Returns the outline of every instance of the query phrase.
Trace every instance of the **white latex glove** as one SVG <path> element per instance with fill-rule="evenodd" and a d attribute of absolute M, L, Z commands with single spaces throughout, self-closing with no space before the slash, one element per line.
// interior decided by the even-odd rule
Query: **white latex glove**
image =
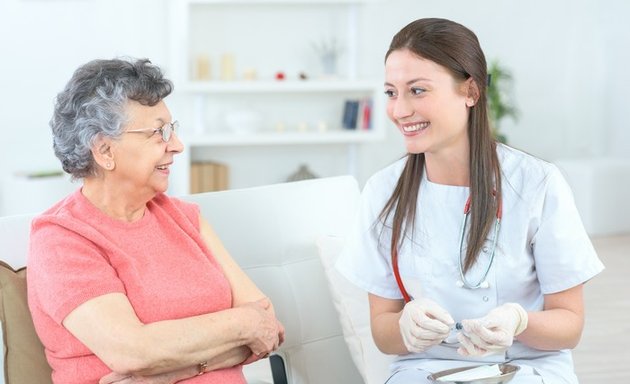
<path fill-rule="evenodd" d="M 459 354 L 465 356 L 480 356 L 503 353 L 508 348 L 512 345 L 514 337 L 521 333 L 527 328 L 528 318 L 526 311 L 519 304 L 513 303 L 507 303 L 492 310 L 485 316 L 481 318 L 462 321 L 463 329 L 458 338 L 462 346 L 458 350 Z"/>
<path fill-rule="evenodd" d="M 404 307 L 399 322 L 400 330 L 404 344 L 409 352 L 421 353 L 430 347 L 441 343 L 449 334 L 451 329 L 455 322 L 448 312 L 441 307 L 437 303 L 425 298 L 420 298 L 408 302 Z"/>

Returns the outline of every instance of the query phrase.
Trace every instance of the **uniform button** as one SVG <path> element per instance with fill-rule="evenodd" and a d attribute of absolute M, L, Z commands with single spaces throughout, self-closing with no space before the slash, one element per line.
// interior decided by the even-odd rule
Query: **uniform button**
<path fill-rule="evenodd" d="M 488 302 L 489 301 L 489 297 L 487 296 L 483 296 L 483 298 L 482 298 L 484 302 Z"/>

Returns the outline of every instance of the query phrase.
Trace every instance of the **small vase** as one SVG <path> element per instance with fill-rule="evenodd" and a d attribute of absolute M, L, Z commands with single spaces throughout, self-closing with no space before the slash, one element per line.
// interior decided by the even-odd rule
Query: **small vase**
<path fill-rule="evenodd" d="M 334 53 L 327 53 L 322 55 L 321 59 L 322 61 L 322 68 L 324 76 L 335 76 L 337 73 L 337 55 Z"/>

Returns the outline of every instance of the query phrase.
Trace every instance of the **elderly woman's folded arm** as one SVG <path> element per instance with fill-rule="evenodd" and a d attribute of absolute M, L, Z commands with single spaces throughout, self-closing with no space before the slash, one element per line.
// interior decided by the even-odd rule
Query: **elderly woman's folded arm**
<path fill-rule="evenodd" d="M 254 303 L 218 312 L 183 319 L 162 321 L 143 325 L 136 316 L 128 300 L 123 294 L 111 293 L 89 300 L 78 307 L 67 316 L 63 323 L 66 328 L 92 351 L 113 371 L 121 374 L 150 375 L 174 371 L 207 361 L 209 370 L 233 366 L 241 363 L 252 354 L 248 345 L 267 336 L 266 332 L 275 325 L 275 319 L 262 305 Z"/>

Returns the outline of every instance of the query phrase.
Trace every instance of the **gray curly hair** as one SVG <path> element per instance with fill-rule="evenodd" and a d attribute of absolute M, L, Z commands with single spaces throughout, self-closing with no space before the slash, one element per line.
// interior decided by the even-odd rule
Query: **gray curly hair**
<path fill-rule="evenodd" d="M 171 93 L 173 88 L 172 82 L 164 77 L 161 70 L 147 59 L 114 59 L 110 60 L 92 60 L 77 69 L 63 91 L 58 94 L 56 98 L 53 117 L 50 121 L 53 135 L 53 146 L 55 154 L 61 161 L 63 169 L 75 179 L 96 175 L 97 171 L 91 151 L 91 147 L 97 138 L 104 136 L 118 138 L 122 133 L 122 126 L 126 123 L 125 106 L 129 100 L 137 101 L 143 105 L 154 106 Z"/>

